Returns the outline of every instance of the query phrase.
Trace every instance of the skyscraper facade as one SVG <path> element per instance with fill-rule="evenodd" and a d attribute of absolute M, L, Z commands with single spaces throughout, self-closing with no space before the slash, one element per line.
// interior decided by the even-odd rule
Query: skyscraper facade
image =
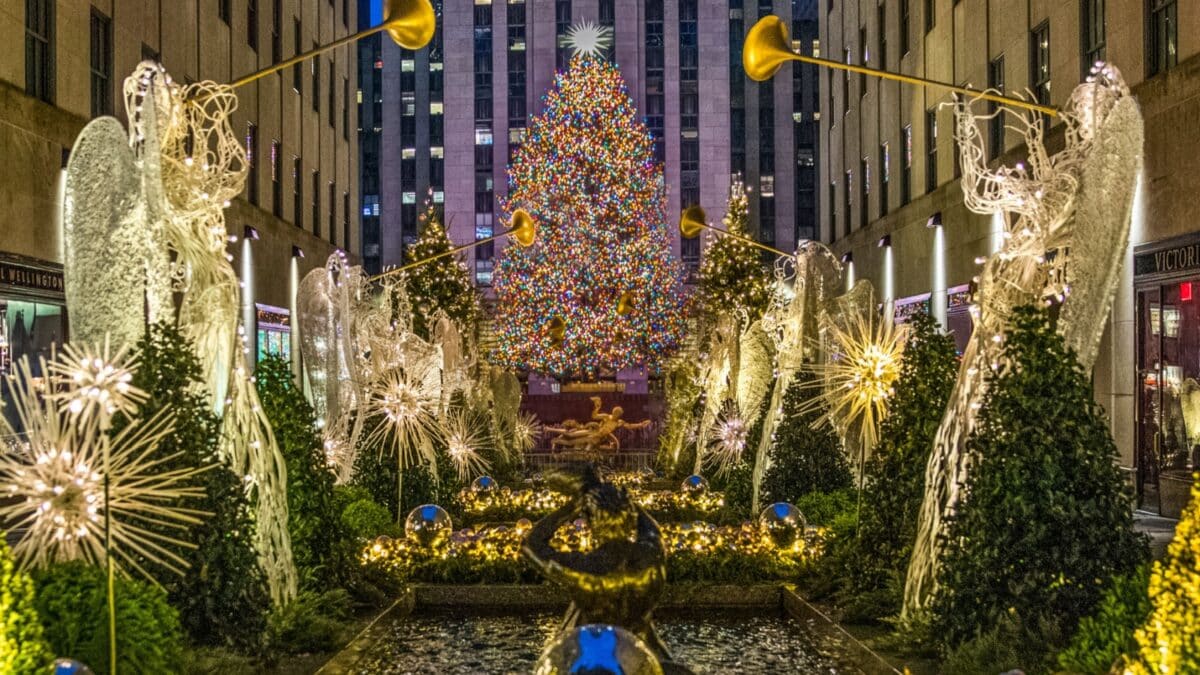
<path fill-rule="evenodd" d="M 816 0 L 766 2 L 677 0 L 442 0 L 434 3 L 440 22 L 434 43 L 417 53 L 383 44 L 382 139 L 380 155 L 380 264 L 399 264 L 404 246 L 416 239 L 418 215 L 426 199 L 442 205 L 451 238 L 459 244 L 489 237 L 505 228 L 495 199 L 507 193 L 506 171 L 556 74 L 568 66 L 571 54 L 564 40 L 573 25 L 586 21 L 610 28 L 614 41 L 608 55 L 620 66 L 630 94 L 655 138 L 654 154 L 663 164 L 668 196 L 664 218 L 671 227 L 683 207 L 699 203 L 719 222 L 733 173 L 740 174 L 752 189 L 751 216 L 760 239 L 788 251 L 799 239 L 813 236 L 815 222 L 816 84 L 809 66 L 765 84 L 748 81 L 741 72 L 741 42 L 746 28 L 763 14 L 777 14 L 789 21 L 807 50 L 817 49 Z M 469 261 L 473 278 L 483 288 L 491 284 L 497 247 L 489 243 L 472 250 Z M 681 240 L 676 232 L 672 246 L 691 271 L 697 270 L 702 253 L 700 240 Z"/>

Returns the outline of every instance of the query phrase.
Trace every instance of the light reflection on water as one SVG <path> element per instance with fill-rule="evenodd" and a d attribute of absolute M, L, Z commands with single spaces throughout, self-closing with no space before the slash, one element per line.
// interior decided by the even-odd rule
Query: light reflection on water
<path fill-rule="evenodd" d="M 484 673 L 530 673 L 542 648 L 557 629 L 562 615 L 553 612 L 528 615 L 463 615 L 459 613 L 429 613 L 399 619 L 372 632 L 375 643 L 357 663 L 355 673 L 460 675 Z M 861 671 L 838 665 L 830 655 L 837 647 L 817 638 L 795 619 L 742 613 L 692 614 L 667 614 L 657 620 L 660 633 L 677 661 L 686 664 L 699 675 L 722 673 L 798 673 L 850 675 Z"/>

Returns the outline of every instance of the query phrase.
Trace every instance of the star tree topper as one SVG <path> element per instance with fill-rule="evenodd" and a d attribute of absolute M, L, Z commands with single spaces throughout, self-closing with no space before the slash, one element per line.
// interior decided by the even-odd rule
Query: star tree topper
<path fill-rule="evenodd" d="M 613 45 L 613 28 L 599 25 L 587 20 L 585 20 L 577 24 L 573 25 L 563 39 L 563 46 L 572 50 L 574 54 L 578 54 L 594 56 L 603 56 Z"/>

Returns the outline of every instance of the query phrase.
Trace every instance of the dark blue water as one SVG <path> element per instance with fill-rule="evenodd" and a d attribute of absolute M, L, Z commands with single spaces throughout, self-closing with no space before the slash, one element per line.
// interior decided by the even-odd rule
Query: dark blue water
<path fill-rule="evenodd" d="M 433 613 L 402 618 L 373 630 L 369 638 L 375 643 L 357 663 L 354 673 L 459 675 L 487 673 L 531 673 L 541 650 L 557 629 L 562 615 L 547 613 L 528 615 L 466 615 L 446 613 Z M 765 614 L 726 613 L 688 614 L 666 614 L 657 621 L 660 633 L 675 659 L 693 669 L 699 675 L 727 673 L 853 674 L 861 671 L 836 664 L 836 646 L 822 641 L 797 620 L 769 612 Z"/>

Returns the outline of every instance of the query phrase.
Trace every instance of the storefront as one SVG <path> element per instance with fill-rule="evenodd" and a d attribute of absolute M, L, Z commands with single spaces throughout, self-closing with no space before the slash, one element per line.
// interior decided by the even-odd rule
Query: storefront
<path fill-rule="evenodd" d="M 41 375 L 40 359 L 50 359 L 53 350 L 65 342 L 68 330 L 62 267 L 56 264 L 0 253 L 0 378 L 11 374 L 15 365 L 23 358 L 27 358 L 35 375 Z M 3 391 L 3 401 L 8 404 L 9 395 L 7 387 L 0 387 Z M 5 405 L 6 410 L 11 411 L 11 406 Z"/>
<path fill-rule="evenodd" d="M 947 288 L 946 303 L 946 329 L 954 339 L 959 355 L 964 350 L 973 329 L 973 321 L 969 311 L 971 294 L 969 284 Z M 895 322 L 901 324 L 910 321 L 915 314 L 929 314 L 932 309 L 932 293 L 924 293 L 896 300 L 894 307 Z"/>
<path fill-rule="evenodd" d="M 260 303 L 256 303 L 256 362 L 269 355 L 275 355 L 287 360 L 291 358 L 291 340 L 290 315 L 287 309 Z"/>
<path fill-rule="evenodd" d="M 1200 234 L 1137 246 L 1134 252 L 1134 275 L 1136 310 L 1135 348 L 1137 361 L 1136 394 L 1136 486 L 1139 507 L 1177 518 L 1188 498 L 1192 474 L 1200 457 Z"/>

